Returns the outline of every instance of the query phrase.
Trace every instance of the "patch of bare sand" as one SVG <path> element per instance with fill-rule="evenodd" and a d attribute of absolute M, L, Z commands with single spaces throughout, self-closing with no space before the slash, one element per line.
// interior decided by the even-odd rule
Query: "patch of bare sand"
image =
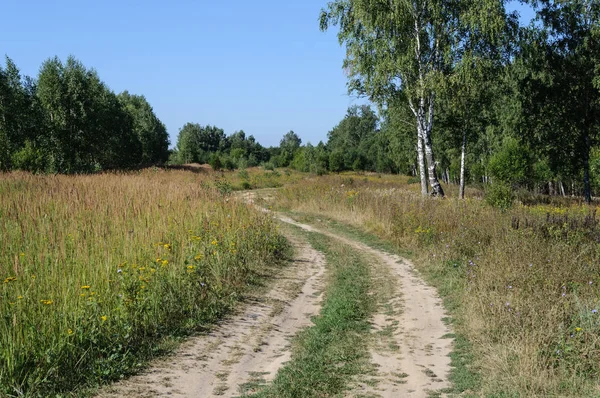
<path fill-rule="evenodd" d="M 236 315 L 226 320 L 208 335 L 195 337 L 184 343 L 174 355 L 158 362 L 143 374 L 135 376 L 106 388 L 97 396 L 102 398 L 117 397 L 211 397 L 215 396 L 228 397 L 238 396 L 245 392 L 250 392 L 273 379 L 277 371 L 291 356 L 289 339 L 301 329 L 311 325 L 311 317 L 318 314 L 320 308 L 325 262 L 323 255 L 312 248 L 307 242 L 296 236 L 289 236 L 296 249 L 296 256 L 292 266 L 286 268 L 277 280 L 273 289 L 265 297 L 258 297 L 247 305 Z"/>

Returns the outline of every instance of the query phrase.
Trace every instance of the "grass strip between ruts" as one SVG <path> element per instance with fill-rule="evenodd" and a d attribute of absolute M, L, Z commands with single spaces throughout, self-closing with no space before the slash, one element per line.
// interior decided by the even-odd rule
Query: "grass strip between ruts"
<path fill-rule="evenodd" d="M 349 247 L 317 233 L 311 233 L 307 235 L 314 248 L 324 253 L 327 261 L 328 277 L 323 305 L 320 315 L 313 319 L 314 325 L 298 334 L 294 339 L 292 358 L 278 373 L 272 384 L 253 396 L 258 397 L 313 397 L 332 396 L 343 392 L 348 386 L 353 377 L 363 373 L 369 369 L 368 337 L 370 329 L 369 320 L 375 308 L 375 301 L 369 294 L 371 279 L 369 266 L 364 256 Z"/>

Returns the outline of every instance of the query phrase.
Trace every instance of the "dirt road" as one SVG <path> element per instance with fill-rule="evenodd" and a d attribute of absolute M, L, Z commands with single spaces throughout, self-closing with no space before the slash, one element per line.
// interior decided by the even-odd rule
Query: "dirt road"
<path fill-rule="evenodd" d="M 300 329 L 311 325 L 310 318 L 319 312 L 326 267 L 324 257 L 299 236 L 291 235 L 290 239 L 296 248 L 296 259 L 277 280 L 269 293 L 246 304 L 237 314 L 221 324 L 210 335 L 195 337 L 185 344 L 172 356 L 157 363 L 145 373 L 114 385 L 101 392 L 100 397 L 211 397 L 215 396 L 230 397 L 239 396 L 269 382 L 291 356 L 289 341 Z M 393 397 L 426 397 L 432 392 L 449 387 L 448 378 L 452 340 L 444 338 L 450 331 L 443 321 L 445 314 L 441 302 L 434 289 L 426 285 L 407 260 L 334 233 L 301 223 L 282 215 L 276 215 L 281 221 L 309 231 L 323 233 L 371 257 L 375 275 L 393 289 L 372 319 L 371 358 L 374 370 L 369 382 L 357 379 L 346 396 Z M 253 196 L 243 197 L 252 204 Z M 374 284 L 379 283 L 375 276 Z"/>
<path fill-rule="evenodd" d="M 426 397 L 432 392 L 449 387 L 448 376 L 450 369 L 450 357 L 453 341 L 444 337 L 451 332 L 442 320 L 446 317 L 441 300 L 434 289 L 426 285 L 416 272 L 410 262 L 397 256 L 370 247 L 362 243 L 310 225 L 299 223 L 288 217 L 279 215 L 281 221 L 297 226 L 307 231 L 320 233 L 339 240 L 361 252 L 370 254 L 375 260 L 374 267 L 384 268 L 381 273 L 393 279 L 396 290 L 387 303 L 382 304 L 372 320 L 374 341 L 371 351 L 372 362 L 377 370 L 375 387 L 360 383 L 348 395 L 376 396 L 385 398 L 392 397 Z"/>

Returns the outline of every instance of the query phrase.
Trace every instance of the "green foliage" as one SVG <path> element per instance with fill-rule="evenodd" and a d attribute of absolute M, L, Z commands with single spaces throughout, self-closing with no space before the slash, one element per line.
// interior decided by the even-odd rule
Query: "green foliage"
<path fill-rule="evenodd" d="M 165 126 L 156 116 L 151 106 L 144 96 L 133 95 L 125 91 L 118 96 L 119 100 L 123 105 L 133 120 L 133 129 L 140 142 L 142 151 L 140 162 L 143 164 L 150 164 L 163 163 L 167 161 L 169 157 L 169 153 L 168 149 L 169 143 L 169 137 Z"/>
<path fill-rule="evenodd" d="M 47 160 L 42 150 L 34 145 L 31 141 L 26 141 L 25 145 L 19 150 L 13 153 L 12 158 L 12 164 L 14 168 L 37 173 L 45 171 L 47 164 Z"/>
<path fill-rule="evenodd" d="M 297 152 L 300 148 L 301 140 L 295 132 L 291 131 L 284 135 L 280 143 L 280 153 L 278 157 L 278 167 L 286 167 L 290 165 L 295 156 Z"/>
<path fill-rule="evenodd" d="M 224 144 L 226 138 L 223 130 L 213 126 L 202 126 L 196 123 L 186 123 L 180 130 L 176 147 L 179 155 L 179 163 L 183 164 L 188 163 L 209 163 L 211 158 Z"/>
<path fill-rule="evenodd" d="M 497 208 L 501 210 L 506 210 L 512 207 L 515 197 L 514 192 L 510 185 L 502 182 L 498 182 L 488 186 L 485 192 L 485 201 L 491 206 Z"/>
<path fill-rule="evenodd" d="M 344 170 L 344 154 L 338 151 L 335 151 L 330 154 L 329 161 L 329 170 L 333 172 L 339 172 L 343 170 Z"/>
<path fill-rule="evenodd" d="M 519 185 L 525 186 L 531 184 L 533 177 L 533 160 L 529 149 L 513 138 L 507 138 L 498 152 L 495 153 L 490 159 L 488 166 L 489 171 L 492 177 L 499 182 L 506 184 L 518 186 Z"/>
<path fill-rule="evenodd" d="M 218 171 L 222 169 L 223 168 L 223 164 L 221 160 L 221 157 L 217 154 L 212 154 L 209 163 L 213 170 Z"/>

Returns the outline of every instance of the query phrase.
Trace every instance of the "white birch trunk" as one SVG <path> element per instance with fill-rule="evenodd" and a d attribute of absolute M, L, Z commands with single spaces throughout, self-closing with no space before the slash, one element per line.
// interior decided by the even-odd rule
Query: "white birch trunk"
<path fill-rule="evenodd" d="M 466 136 L 466 132 L 463 132 L 463 137 L 461 151 L 461 158 L 460 175 L 459 198 L 460 199 L 464 199 L 465 189 L 465 163 L 466 143 L 467 139 Z"/>
<path fill-rule="evenodd" d="M 420 113 L 423 117 L 422 118 L 424 128 L 423 131 L 423 140 L 428 169 L 429 181 L 432 191 L 432 196 L 444 197 L 444 191 L 437 177 L 436 170 L 436 164 L 432 146 L 431 134 L 432 130 L 434 115 L 434 95 L 431 93 L 429 100 L 428 120 L 427 120 L 425 125 L 425 118 L 424 99 L 420 100 L 423 105 L 422 110 Z"/>
<path fill-rule="evenodd" d="M 422 129 L 419 127 L 417 130 L 417 149 L 418 159 L 419 171 L 421 186 L 421 192 L 423 196 L 428 196 L 428 187 L 425 168 L 425 160 L 423 144 L 423 136 Z"/>

